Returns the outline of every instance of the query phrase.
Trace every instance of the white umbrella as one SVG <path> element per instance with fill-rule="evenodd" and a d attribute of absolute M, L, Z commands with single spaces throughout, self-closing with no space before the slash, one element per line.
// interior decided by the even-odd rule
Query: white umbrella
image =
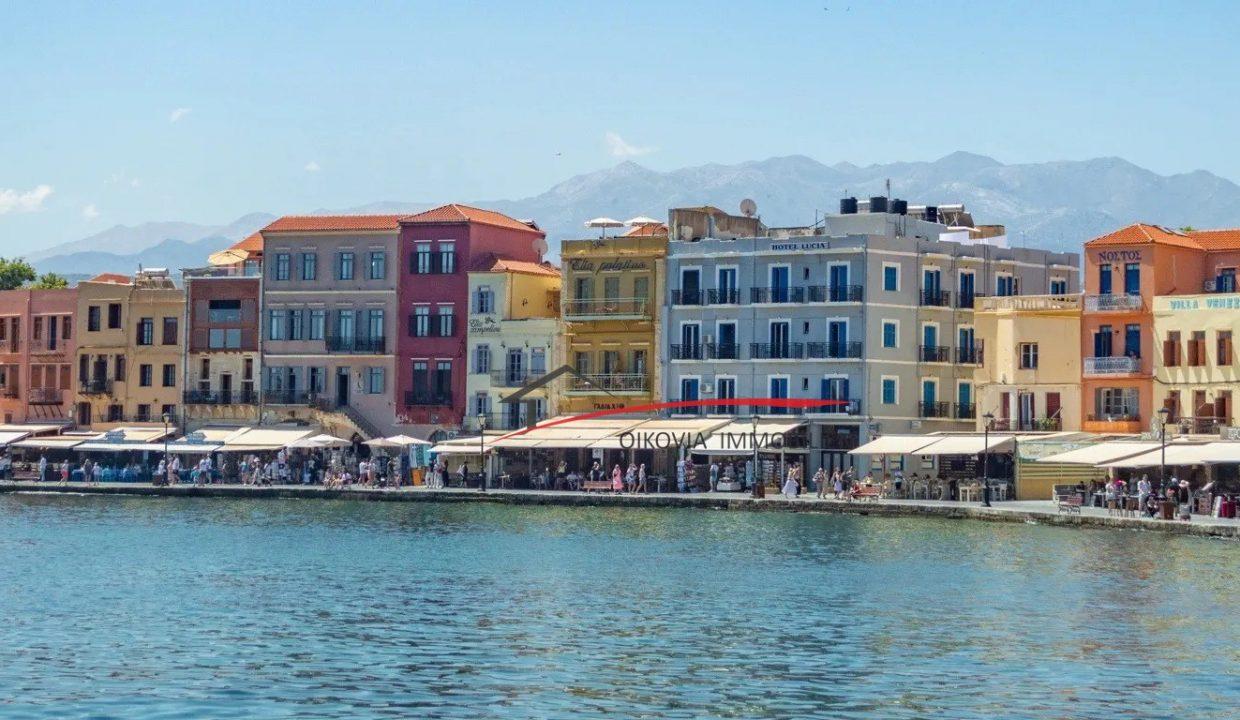
<path fill-rule="evenodd" d="M 400 434 L 384 438 L 384 440 L 396 446 L 404 447 L 414 445 L 433 445 L 428 441 L 405 435 Z"/>
<path fill-rule="evenodd" d="M 644 216 L 639 216 L 630 219 L 625 222 L 626 225 L 634 227 L 648 225 L 659 225 L 663 223 L 659 220 Z"/>
<path fill-rule="evenodd" d="M 599 217 L 590 220 L 585 223 L 585 227 L 598 228 L 602 229 L 602 237 L 606 238 L 606 229 L 624 227 L 626 223 L 607 217 Z"/>
<path fill-rule="evenodd" d="M 318 443 L 318 447 L 346 447 L 351 445 L 350 441 L 326 434 L 320 434 L 309 438 L 310 441 Z"/>

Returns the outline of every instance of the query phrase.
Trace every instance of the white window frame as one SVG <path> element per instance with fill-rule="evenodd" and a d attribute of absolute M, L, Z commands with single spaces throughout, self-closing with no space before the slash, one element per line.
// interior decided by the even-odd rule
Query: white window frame
<path fill-rule="evenodd" d="M 1012 291 L 1011 295 L 1015 297 L 1017 288 L 1014 281 L 1015 276 L 1013 272 L 1009 271 L 995 271 L 994 275 L 995 279 L 994 288 L 994 295 L 999 298 L 999 284 L 1001 278 L 1007 278 L 1011 283 Z"/>
<path fill-rule="evenodd" d="M 936 332 L 935 334 L 938 341 L 936 346 L 943 347 L 942 343 L 943 339 L 941 332 L 941 323 L 938 321 L 922 321 L 920 328 L 921 332 L 918 339 L 919 340 L 918 345 L 920 346 L 924 345 L 925 335 L 925 328 L 931 326 L 935 328 Z"/>
<path fill-rule="evenodd" d="M 852 274 L 851 267 L 852 263 L 847 261 L 830 261 L 826 263 L 827 268 L 827 272 L 826 276 L 827 286 L 830 287 L 831 269 L 834 267 L 844 267 L 846 270 L 848 285 L 852 285 Z"/>
<path fill-rule="evenodd" d="M 893 349 L 898 350 L 900 347 L 901 327 L 901 323 L 899 319 L 892 319 L 884 318 L 880 320 L 880 347 L 884 349 Z M 888 347 L 885 343 L 885 327 L 890 324 L 895 326 L 895 345 Z"/>
<path fill-rule="evenodd" d="M 900 377 L 897 375 L 881 375 L 879 387 L 879 405 L 900 405 Z M 883 389 L 884 385 L 888 380 L 892 381 L 894 385 L 894 396 L 892 404 L 884 401 Z"/>
<path fill-rule="evenodd" d="M 900 292 L 902 288 L 902 279 L 901 264 L 897 262 L 882 262 L 880 274 L 880 287 L 886 292 Z M 886 271 L 889 267 L 895 269 L 896 286 L 894 290 L 886 290 Z"/>
<path fill-rule="evenodd" d="M 676 391 L 678 400 L 686 400 L 683 396 L 683 382 L 686 380 L 696 380 L 698 387 L 698 400 L 702 400 L 702 379 L 701 375 L 695 374 L 686 374 L 677 376 L 677 386 Z"/>
<path fill-rule="evenodd" d="M 1038 342 L 1025 341 L 1018 343 L 1018 355 L 1017 359 L 1018 365 L 1018 369 L 1023 370 L 1035 370 L 1039 369 L 1040 361 L 1040 350 Z M 1027 366 L 1025 363 L 1025 357 L 1024 353 L 1027 346 L 1033 347 L 1033 354 L 1036 360 L 1034 366 Z"/>
<path fill-rule="evenodd" d="M 943 402 L 940 392 L 940 377 L 924 376 L 919 378 L 918 389 L 919 390 L 918 399 L 919 403 L 924 402 L 925 395 L 924 390 L 925 384 L 930 383 L 934 385 L 935 389 L 934 395 L 936 403 Z"/>

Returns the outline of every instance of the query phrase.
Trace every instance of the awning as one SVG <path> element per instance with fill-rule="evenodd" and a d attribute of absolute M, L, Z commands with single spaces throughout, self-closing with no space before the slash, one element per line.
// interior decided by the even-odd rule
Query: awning
<path fill-rule="evenodd" d="M 46 433 L 57 432 L 66 429 L 67 426 L 62 424 L 35 424 L 8 423 L 4 424 L 0 424 L 0 432 L 20 432 L 32 435 L 38 435 Z"/>
<path fill-rule="evenodd" d="M 802 449 L 786 448 L 781 447 L 785 434 L 805 424 L 805 420 L 778 421 L 760 420 L 755 427 L 752 422 L 734 421 L 713 430 L 701 445 L 693 447 L 690 452 L 694 454 L 725 456 L 746 456 L 753 455 L 755 440 L 759 451 L 769 451 L 802 452 Z"/>
<path fill-rule="evenodd" d="M 220 450 L 223 446 L 218 443 L 169 443 L 167 452 L 172 453 L 189 454 L 200 453 L 204 454 Z"/>
<path fill-rule="evenodd" d="M 523 432 L 515 431 L 494 441 L 494 447 L 527 449 L 532 447 L 567 449 L 591 447 L 594 443 L 622 433 L 647 421 L 634 418 L 590 418 L 579 420 L 571 420 L 571 416 L 563 416 L 543 423 Z"/>
<path fill-rule="evenodd" d="M 87 452 L 123 452 L 127 451 L 148 452 L 163 452 L 165 447 L 162 443 L 116 442 L 84 442 L 72 448 L 76 451 Z M 172 446 L 170 443 L 168 447 L 171 453 Z"/>
<path fill-rule="evenodd" d="M 941 439 L 941 436 L 913 435 L 885 435 L 849 451 L 849 454 L 860 455 L 903 455 L 916 454 L 919 450 L 932 444 Z"/>
<path fill-rule="evenodd" d="M 300 439 L 317 434 L 316 428 L 259 428 L 246 428 L 224 440 L 224 451 L 237 451 L 243 448 L 250 451 L 279 450 Z"/>
<path fill-rule="evenodd" d="M 1216 442 L 1212 443 L 1190 445 L 1182 444 L 1168 444 L 1165 453 L 1165 464 L 1169 466 L 1198 465 L 1225 463 L 1240 463 L 1240 443 L 1228 442 Z M 1161 447 L 1142 454 L 1105 463 L 1109 467 L 1124 468 L 1155 467 L 1163 464 L 1164 454 Z"/>
<path fill-rule="evenodd" d="M 1073 450 L 1040 458 L 1036 462 L 1067 464 L 1077 464 L 1099 466 L 1107 465 L 1111 461 L 1132 457 L 1160 447 L 1162 443 L 1146 441 L 1115 441 L 1097 443 Z"/>
<path fill-rule="evenodd" d="M 654 419 L 637 424 L 589 445 L 590 448 L 619 450 L 632 448 L 645 449 L 683 444 L 694 446 L 707 439 L 715 431 L 735 422 L 730 418 L 696 418 L 692 417 L 674 418 Z"/>
<path fill-rule="evenodd" d="M 440 455 L 472 455 L 476 456 L 480 454 L 480 447 L 477 442 L 471 445 L 454 443 L 443 443 L 431 447 L 430 452 Z M 494 449 L 489 445 L 484 445 L 486 454 Z"/>
<path fill-rule="evenodd" d="M 1011 452 L 1015 445 L 1015 437 L 1011 435 L 1001 435 L 991 434 L 988 438 L 983 435 L 957 435 L 939 436 L 937 440 L 931 444 L 916 450 L 915 454 L 924 456 L 963 455 L 978 455 L 984 451 L 1000 453 Z"/>
<path fill-rule="evenodd" d="M 30 433 L 26 432 L 0 431 L 0 446 L 6 446 L 12 443 L 27 437 Z"/>
<path fill-rule="evenodd" d="M 11 444 L 10 447 L 55 450 L 66 450 L 71 449 L 85 442 L 97 440 L 100 436 L 46 436 L 21 440 Z"/>

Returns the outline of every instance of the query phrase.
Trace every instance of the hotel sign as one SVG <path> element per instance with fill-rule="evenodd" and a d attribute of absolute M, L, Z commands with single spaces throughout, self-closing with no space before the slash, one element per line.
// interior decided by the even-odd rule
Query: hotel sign
<path fill-rule="evenodd" d="M 1205 310 L 1231 310 L 1240 309 L 1240 295 L 1226 295 L 1222 296 L 1206 298 L 1172 299 L 1168 301 L 1168 309 L 1175 312 Z"/>
<path fill-rule="evenodd" d="M 771 251 L 802 251 L 825 250 L 830 248 L 829 242 L 820 241 L 815 242 L 804 242 L 798 243 L 794 242 L 788 243 L 775 243 L 771 245 Z"/>
<path fill-rule="evenodd" d="M 648 263 L 643 260 L 620 259 L 603 261 L 599 263 L 582 259 L 574 259 L 569 261 L 570 270 L 574 272 L 590 272 L 594 273 L 603 272 L 638 271 L 645 271 L 649 269 Z"/>
<path fill-rule="evenodd" d="M 1141 261 L 1141 252 L 1137 250 L 1124 250 L 1122 251 L 1107 251 L 1099 252 L 1098 256 L 1101 261 L 1106 262 Z"/>

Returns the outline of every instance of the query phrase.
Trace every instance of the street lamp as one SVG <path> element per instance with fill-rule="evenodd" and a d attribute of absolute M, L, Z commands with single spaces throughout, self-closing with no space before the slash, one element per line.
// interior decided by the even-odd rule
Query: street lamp
<path fill-rule="evenodd" d="M 983 416 L 984 426 L 984 440 L 982 477 L 983 475 L 982 502 L 983 507 L 991 507 L 990 496 L 990 490 L 988 473 L 989 445 L 989 431 L 994 419 L 993 413 L 988 412 Z"/>
<path fill-rule="evenodd" d="M 1166 449 L 1166 435 L 1167 425 L 1170 414 L 1170 409 L 1164 406 L 1158 412 L 1161 422 L 1160 442 L 1161 446 L 1160 451 L 1160 492 L 1166 489 L 1166 459 L 1165 455 Z"/>
<path fill-rule="evenodd" d="M 171 466 L 169 462 L 169 450 L 168 445 L 169 441 L 171 414 L 164 412 L 162 416 L 165 432 L 163 437 L 164 445 L 164 455 L 165 479 L 167 481 Z"/>
<path fill-rule="evenodd" d="M 764 488 L 761 487 L 761 483 L 759 477 L 758 454 L 757 429 L 757 414 L 755 408 L 751 408 L 751 424 L 752 462 L 751 485 L 751 497 L 756 499 L 764 497 Z"/>
<path fill-rule="evenodd" d="M 485 437 L 486 417 L 485 413 L 478 413 L 479 435 L 480 469 L 480 491 L 485 493 L 487 481 L 485 466 Z"/>

